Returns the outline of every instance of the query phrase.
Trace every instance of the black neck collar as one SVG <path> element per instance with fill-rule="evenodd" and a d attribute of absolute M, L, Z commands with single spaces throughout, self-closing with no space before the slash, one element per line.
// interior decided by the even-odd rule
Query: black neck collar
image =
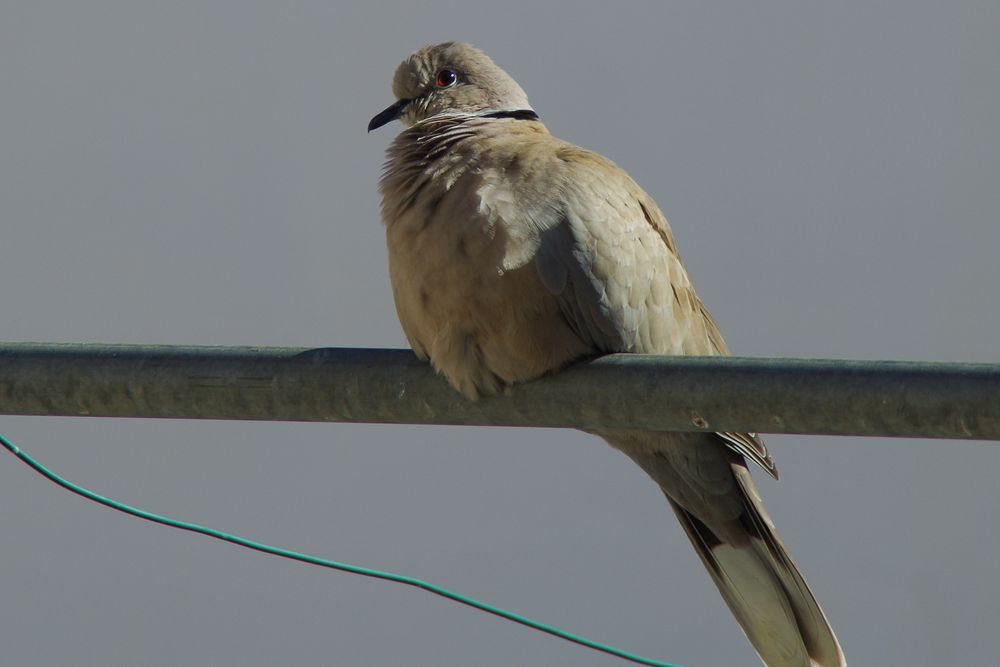
<path fill-rule="evenodd" d="M 508 118 L 518 120 L 525 120 L 536 121 L 540 119 L 538 115 L 535 111 L 528 109 L 522 110 L 502 111 L 481 115 L 485 118 L 490 118 L 503 119 Z"/>

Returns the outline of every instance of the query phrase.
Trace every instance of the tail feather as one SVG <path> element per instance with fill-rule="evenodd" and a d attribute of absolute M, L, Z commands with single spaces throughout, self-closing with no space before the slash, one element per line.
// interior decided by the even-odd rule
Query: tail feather
<path fill-rule="evenodd" d="M 838 643 L 813 595 L 773 531 L 765 530 L 760 538 L 751 532 L 749 541 L 739 546 L 721 540 L 692 514 L 667 497 L 694 547 L 731 611 L 766 667 L 842 667 L 845 663 Z"/>
<path fill-rule="evenodd" d="M 764 508 L 742 456 L 733 453 L 719 442 L 680 434 L 618 433 L 600 434 L 640 465 L 660 486 L 716 586 L 766 667 L 845 667 L 846 661 L 831 626 L 777 533 Z"/>
<path fill-rule="evenodd" d="M 786 592 L 809 654 L 816 665 L 842 667 L 847 664 L 843 652 L 826 616 L 777 532 L 772 521 L 766 511 L 746 467 L 738 464 L 732 466 L 745 501 L 746 515 L 754 532 L 759 536 L 766 562 L 778 578 Z"/>

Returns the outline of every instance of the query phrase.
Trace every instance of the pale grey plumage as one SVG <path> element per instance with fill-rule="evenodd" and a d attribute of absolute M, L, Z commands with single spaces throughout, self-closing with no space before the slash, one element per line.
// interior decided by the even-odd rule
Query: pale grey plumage
<path fill-rule="evenodd" d="M 670 229 L 655 202 L 622 170 L 604 157 L 556 139 L 529 113 L 530 107 L 524 91 L 483 53 L 467 44 L 447 43 L 418 50 L 399 66 L 392 86 L 398 102 L 372 120 L 370 130 L 398 117 L 409 127 L 394 140 L 380 185 L 394 297 L 401 325 L 416 354 L 428 360 L 459 390 L 472 399 L 558 369 L 574 359 L 606 352 L 703 355 L 729 354 L 725 343 L 681 265 Z M 719 589 L 766 666 L 844 665 L 841 649 L 822 612 L 774 530 L 746 468 L 744 455 L 777 476 L 763 442 L 753 434 L 672 434 L 635 431 L 603 431 L 597 433 L 636 462 L 660 485 Z"/>

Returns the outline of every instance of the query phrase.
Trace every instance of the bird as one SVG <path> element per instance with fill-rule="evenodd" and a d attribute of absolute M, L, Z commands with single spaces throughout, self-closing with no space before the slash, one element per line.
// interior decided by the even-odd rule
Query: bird
<path fill-rule="evenodd" d="M 393 297 L 400 325 L 413 351 L 470 400 L 503 392 L 513 385 L 559 371 L 569 363 L 607 353 L 728 356 L 726 343 L 681 263 L 671 228 L 657 204 L 622 168 L 601 155 L 556 138 L 549 132 L 518 83 L 478 48 L 462 42 L 445 42 L 416 50 L 399 65 L 391 82 L 395 102 L 370 120 L 369 133 L 397 119 L 405 126 L 390 144 L 379 187 Z M 832 667 L 846 664 L 843 651 L 826 617 L 778 535 L 748 470 L 749 460 L 777 479 L 777 469 L 762 439 L 751 433 L 678 433 L 596 429 L 591 431 L 638 464 L 659 486 L 718 589 L 764 665 L 768 667 Z"/>

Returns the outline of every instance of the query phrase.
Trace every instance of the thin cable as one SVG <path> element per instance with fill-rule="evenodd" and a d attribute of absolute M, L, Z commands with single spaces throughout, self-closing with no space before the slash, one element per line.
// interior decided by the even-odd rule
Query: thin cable
<path fill-rule="evenodd" d="M 168 526 L 201 534 L 261 552 L 328 568 L 412 586 L 570 642 L 635 663 L 652 667 L 675 667 L 679 666 L 634 654 L 615 648 L 488 604 L 421 580 L 401 575 L 333 561 L 272 546 L 196 524 L 182 521 L 159 515 L 121 503 L 93 492 L 61 477 L 44 466 L 0 435 L 0 443 L 27 465 L 52 482 L 78 495 L 118 511 Z"/>

